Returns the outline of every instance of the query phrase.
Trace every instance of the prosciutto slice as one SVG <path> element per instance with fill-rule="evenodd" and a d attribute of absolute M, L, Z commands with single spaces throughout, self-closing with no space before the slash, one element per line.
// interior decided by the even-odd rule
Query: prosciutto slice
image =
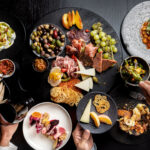
<path fill-rule="evenodd" d="M 69 77 L 76 78 L 78 77 L 78 75 L 74 73 L 77 72 L 79 69 L 77 63 L 74 61 L 75 60 L 67 56 L 63 57 L 59 56 L 57 56 L 55 61 L 53 62 L 52 66 L 55 67 L 61 67 L 59 68 L 63 69 L 61 68 L 66 69 L 67 74 Z"/>

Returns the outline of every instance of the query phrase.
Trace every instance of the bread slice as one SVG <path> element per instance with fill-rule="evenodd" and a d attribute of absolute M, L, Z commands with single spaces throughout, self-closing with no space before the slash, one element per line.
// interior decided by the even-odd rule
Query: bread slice
<path fill-rule="evenodd" d="M 105 71 L 113 65 L 117 63 L 117 61 L 115 60 L 103 59 L 102 62 L 102 71 Z"/>

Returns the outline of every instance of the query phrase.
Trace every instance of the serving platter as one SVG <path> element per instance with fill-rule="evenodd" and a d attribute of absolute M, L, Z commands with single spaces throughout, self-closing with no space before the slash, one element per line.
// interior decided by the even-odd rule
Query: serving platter
<path fill-rule="evenodd" d="M 149 130 L 145 133 L 141 135 L 138 136 L 130 135 L 127 133 L 126 133 L 120 129 L 119 124 L 118 122 L 117 122 L 110 131 L 111 132 L 109 132 L 112 137 L 117 141 L 121 143 L 128 144 L 132 144 L 130 145 L 136 144 L 140 144 L 145 142 L 149 140 L 150 140 L 150 132 Z M 140 100 L 134 99 L 129 96 L 129 89 L 127 89 L 127 87 L 122 86 L 124 85 L 119 85 L 110 92 L 110 95 L 114 98 L 117 105 L 118 109 L 122 109 L 125 105 L 126 104 L 127 104 L 129 108 L 133 108 L 139 103 L 146 104 L 146 102 L 142 100 Z"/>
<path fill-rule="evenodd" d="M 102 17 L 86 9 L 80 8 L 76 8 L 72 7 L 70 8 L 65 8 L 59 9 L 48 14 L 37 21 L 37 22 L 31 30 L 31 32 L 36 27 L 41 24 L 50 23 L 55 24 L 61 28 L 64 32 L 65 34 L 67 31 L 69 31 L 62 27 L 61 19 L 63 14 L 72 10 L 78 10 L 81 16 L 83 22 L 84 28 L 85 29 L 91 29 L 91 26 L 95 23 L 99 21 L 100 22 L 103 24 L 103 29 L 106 33 L 111 35 L 112 37 L 116 39 L 117 43 L 116 46 L 118 50 L 118 51 L 114 56 L 118 63 L 118 64 L 104 72 L 100 74 L 98 73 L 96 73 L 96 77 L 99 79 L 100 83 L 101 84 L 94 84 L 94 87 L 92 91 L 96 91 L 99 90 L 104 92 L 108 92 L 114 84 L 116 82 L 117 78 L 118 70 L 118 66 L 121 62 L 123 58 L 122 57 L 122 51 L 119 38 L 117 34 L 110 24 Z M 34 91 L 39 91 L 34 93 L 37 98 L 41 97 L 42 98 L 50 99 L 49 94 L 50 87 L 48 83 L 47 84 L 47 79 L 49 71 L 46 72 L 42 75 L 37 75 L 37 76 L 28 73 L 29 72 L 32 70 L 32 67 L 30 67 L 32 63 L 31 56 L 29 56 L 30 54 L 27 55 L 22 62 L 22 66 L 23 66 L 22 74 L 24 82 L 30 90 L 34 89 Z M 62 56 L 65 56 L 65 50 L 62 54 Z M 49 60 L 51 67 L 51 64 L 52 60 Z M 67 41 L 67 45 L 69 43 L 68 39 Z M 30 86 L 32 83 L 33 87 Z M 38 84 L 38 88 L 37 90 L 37 83 Z M 32 51 L 31 47 L 30 50 L 31 51 Z M 43 90 L 40 90 L 38 89 L 42 89 Z M 74 27 L 70 28 L 73 29 L 73 28 Z M 39 76 L 39 78 L 37 77 L 38 76 Z"/>
<path fill-rule="evenodd" d="M 148 20 L 149 20 L 150 12 L 150 1 L 147 1 L 140 3 L 133 7 L 128 13 L 124 19 L 123 24 L 122 22 L 121 33 L 123 40 L 123 41 L 130 55 L 134 56 L 138 56 L 143 58 L 144 59 L 149 63 L 150 63 L 150 58 L 149 51 L 146 47 L 144 43 L 143 45 L 142 39 L 140 33 L 141 28 L 143 23 Z"/>
<path fill-rule="evenodd" d="M 57 104 L 49 102 L 44 102 L 36 105 L 30 109 L 25 118 L 23 124 L 23 134 L 25 138 L 25 139 L 30 146 L 35 149 L 41 150 L 45 149 L 46 150 L 52 150 L 53 148 L 52 149 L 53 144 L 52 140 L 51 140 L 45 136 L 41 134 L 37 134 L 34 126 L 31 127 L 29 124 L 29 119 L 32 113 L 35 112 L 45 113 L 46 112 L 50 115 L 50 119 L 59 119 L 59 125 L 65 128 L 67 133 L 67 137 L 63 143 L 59 148 L 59 149 L 63 147 L 68 141 L 71 135 L 72 129 L 72 124 L 70 116 L 66 110 L 61 106 Z"/>
<path fill-rule="evenodd" d="M 14 58 L 14 56 L 16 56 L 21 49 L 22 51 L 26 35 L 25 28 L 23 24 L 20 19 L 13 15 L 8 12 L 4 11 L 0 11 L 0 22 L 5 22 L 10 25 L 10 27 L 14 30 L 16 34 L 16 38 L 13 44 L 13 46 L 12 44 L 9 48 L 5 49 L 4 48 L 1 52 L 0 50 L 0 59 L 9 58 Z"/>

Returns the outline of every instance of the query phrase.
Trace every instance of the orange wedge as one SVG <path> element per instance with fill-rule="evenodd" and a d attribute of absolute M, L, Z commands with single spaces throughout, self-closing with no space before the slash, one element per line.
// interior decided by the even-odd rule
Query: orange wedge
<path fill-rule="evenodd" d="M 104 115 L 99 115 L 98 117 L 100 122 L 110 125 L 112 125 L 112 122 L 109 116 L 102 114 Z"/>
<path fill-rule="evenodd" d="M 75 16 L 76 20 L 75 18 L 76 25 L 78 28 L 79 29 L 83 29 L 83 24 L 80 16 L 78 11 L 76 9 L 76 15 Z"/>
<path fill-rule="evenodd" d="M 73 9 L 72 12 L 72 25 L 75 25 L 76 24 L 75 17 L 75 13 Z"/>
<path fill-rule="evenodd" d="M 64 28 L 69 29 L 70 28 L 68 20 L 68 14 L 66 12 L 62 17 L 62 26 L 63 24 Z"/>
<path fill-rule="evenodd" d="M 72 16 L 71 12 L 68 12 L 68 21 L 69 27 L 72 27 Z"/>
<path fill-rule="evenodd" d="M 98 116 L 95 112 L 90 112 L 90 115 L 92 119 L 93 120 L 96 127 L 99 127 L 100 126 L 100 122 Z"/>

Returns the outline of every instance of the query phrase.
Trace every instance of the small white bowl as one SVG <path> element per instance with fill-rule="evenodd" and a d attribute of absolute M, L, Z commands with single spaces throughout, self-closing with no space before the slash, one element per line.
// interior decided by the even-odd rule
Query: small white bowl
<path fill-rule="evenodd" d="M 4 75 L 0 73 L 0 77 L 3 78 L 8 78 L 12 76 L 15 72 L 16 69 L 15 64 L 12 60 L 8 59 L 4 59 L 0 60 L 0 62 L 4 60 L 8 60 L 13 64 L 14 68 L 13 72 L 9 73 L 11 74 L 5 75 Z"/>

